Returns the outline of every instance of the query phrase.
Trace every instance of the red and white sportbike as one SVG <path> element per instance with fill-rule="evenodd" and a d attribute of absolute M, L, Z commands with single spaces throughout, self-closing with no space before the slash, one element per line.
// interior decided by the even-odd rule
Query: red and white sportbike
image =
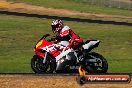
<path fill-rule="evenodd" d="M 67 48 L 68 42 L 69 41 L 61 41 L 58 43 L 54 43 L 56 42 L 46 40 L 46 37 L 50 35 L 48 34 L 47 34 L 43 36 L 37 43 L 34 50 L 35 54 L 31 60 L 31 66 L 32 70 L 36 73 L 49 73 L 66 72 L 73 72 L 77 71 L 77 70 L 80 65 L 89 73 L 106 73 L 108 69 L 108 64 L 105 58 L 101 55 L 97 53 L 93 52 L 91 52 L 91 50 L 98 46 L 100 42 L 99 40 L 88 40 L 81 45 L 78 49 Z"/>

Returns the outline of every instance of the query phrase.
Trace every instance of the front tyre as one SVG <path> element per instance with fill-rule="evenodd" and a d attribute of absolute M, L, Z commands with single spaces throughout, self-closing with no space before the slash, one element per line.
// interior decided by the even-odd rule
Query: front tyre
<path fill-rule="evenodd" d="M 91 54 L 90 52 L 87 56 L 87 59 L 86 57 L 84 64 L 85 62 L 85 68 L 88 73 L 106 73 L 108 69 L 108 64 L 106 59 L 101 55 L 97 53 L 93 52 Z M 90 62 L 90 60 L 91 60 L 91 61 Z M 92 61 L 93 61 L 93 62 L 92 63 Z"/>
<path fill-rule="evenodd" d="M 36 55 L 35 54 L 31 60 L 31 67 L 34 72 L 39 74 L 46 73 L 52 73 L 53 71 L 53 66 L 52 62 L 48 61 L 45 62 L 47 63 L 43 63 L 43 58 L 39 56 Z"/>

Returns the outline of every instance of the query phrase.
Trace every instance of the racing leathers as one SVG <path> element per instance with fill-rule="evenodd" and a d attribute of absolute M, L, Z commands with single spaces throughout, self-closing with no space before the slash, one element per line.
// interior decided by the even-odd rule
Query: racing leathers
<path fill-rule="evenodd" d="M 83 44 L 83 39 L 81 38 L 71 30 L 68 26 L 65 26 L 61 29 L 63 30 L 60 30 L 56 36 L 54 38 L 59 42 L 63 41 L 67 41 L 70 43 L 66 46 L 67 48 L 65 49 L 73 48 L 74 49 L 78 48 L 81 44 L 82 42 Z M 65 71 L 63 72 L 67 71 L 64 69 L 67 64 L 69 64 L 69 62 L 72 63 L 70 62 L 76 63 L 77 59 L 76 61 L 76 57 L 72 57 L 70 61 L 66 59 L 63 59 L 65 60 L 61 63 L 62 62 L 57 62 L 56 72 L 57 71 L 58 72 L 60 72 Z"/>
<path fill-rule="evenodd" d="M 68 41 L 69 42 L 69 46 L 68 44 L 67 48 L 71 48 L 75 49 L 79 46 L 80 46 L 82 42 L 83 44 L 83 39 L 81 38 L 71 30 L 68 26 L 64 26 L 62 29 L 62 31 L 61 29 L 55 37 L 54 37 L 58 42 L 63 41 Z"/>

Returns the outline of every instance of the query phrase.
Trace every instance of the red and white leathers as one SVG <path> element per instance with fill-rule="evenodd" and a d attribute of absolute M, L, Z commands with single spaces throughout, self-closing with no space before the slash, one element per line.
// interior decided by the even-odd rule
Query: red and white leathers
<path fill-rule="evenodd" d="M 59 32 L 58 30 L 58 35 L 56 37 L 57 40 L 60 41 L 69 41 L 69 45 L 66 47 L 71 48 L 72 47 L 73 48 L 77 48 L 82 42 L 83 44 L 83 39 L 81 38 L 71 30 L 68 26 L 64 26 Z"/>

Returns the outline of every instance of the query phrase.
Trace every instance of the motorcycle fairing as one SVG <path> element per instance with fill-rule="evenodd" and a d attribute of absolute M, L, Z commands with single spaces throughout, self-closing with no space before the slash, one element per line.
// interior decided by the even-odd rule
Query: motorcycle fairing
<path fill-rule="evenodd" d="M 36 54 L 37 55 L 41 56 L 43 59 L 45 56 L 44 51 L 42 51 L 42 48 L 52 44 L 54 43 L 50 42 L 43 38 L 44 39 L 39 40 L 35 47 L 35 50 L 34 50 Z"/>
<path fill-rule="evenodd" d="M 76 68 L 75 64 L 77 63 L 77 56 L 75 55 L 75 52 L 72 52 L 72 49 L 69 49 L 64 52 L 62 54 L 56 57 L 56 64 L 57 64 L 56 70 L 64 70 L 66 67 L 64 67 L 68 65 L 68 67 L 70 67 L 70 68 L 74 66 L 74 68 Z M 73 68 L 72 69 L 73 69 Z"/>
<path fill-rule="evenodd" d="M 62 53 L 54 58 L 56 58 L 56 62 L 58 62 L 60 58 L 64 57 L 65 56 L 69 53 L 73 51 L 73 50 L 69 48 L 68 50 L 60 52 Z"/>

